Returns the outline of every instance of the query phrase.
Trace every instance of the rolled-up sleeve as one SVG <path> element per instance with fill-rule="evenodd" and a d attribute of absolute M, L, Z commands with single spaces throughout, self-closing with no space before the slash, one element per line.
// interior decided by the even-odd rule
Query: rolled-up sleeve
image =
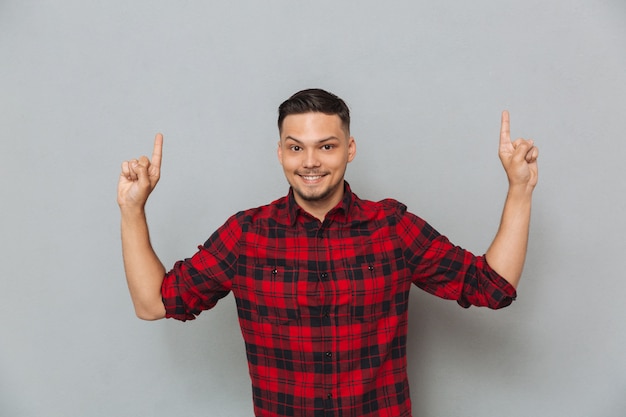
<path fill-rule="evenodd" d="M 448 239 L 419 217 L 407 212 L 402 212 L 399 218 L 398 225 L 401 238 L 405 247 L 405 257 L 413 272 L 412 280 L 415 285 L 432 294 L 445 299 L 456 300 L 460 306 L 467 308 L 473 305 L 497 309 L 509 306 L 516 297 L 516 289 L 489 266 L 484 256 L 477 256 L 458 246 L 453 245 Z"/>
<path fill-rule="evenodd" d="M 220 299 L 224 297 L 230 292 L 238 258 L 238 247 L 241 230 L 237 219 L 234 215 L 206 241 L 191 258 L 176 262 L 172 269 L 165 275 L 161 289 L 162 298 L 166 309 L 166 317 L 184 321 L 193 319 L 203 311 L 213 308 Z"/>

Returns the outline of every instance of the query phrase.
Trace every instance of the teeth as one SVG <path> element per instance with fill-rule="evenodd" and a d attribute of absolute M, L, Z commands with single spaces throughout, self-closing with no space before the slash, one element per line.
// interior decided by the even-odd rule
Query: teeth
<path fill-rule="evenodd" d="M 316 180 L 322 177 L 320 176 L 302 176 L 305 180 L 312 181 Z"/>

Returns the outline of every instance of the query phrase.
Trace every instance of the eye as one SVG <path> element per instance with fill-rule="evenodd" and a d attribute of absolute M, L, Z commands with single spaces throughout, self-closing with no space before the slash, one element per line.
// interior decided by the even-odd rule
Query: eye
<path fill-rule="evenodd" d="M 325 150 L 332 150 L 335 146 L 331 144 L 326 144 L 322 146 L 322 149 Z"/>
<path fill-rule="evenodd" d="M 291 150 L 297 152 L 301 150 L 302 148 L 300 146 L 296 145 L 292 145 L 288 148 Z"/>

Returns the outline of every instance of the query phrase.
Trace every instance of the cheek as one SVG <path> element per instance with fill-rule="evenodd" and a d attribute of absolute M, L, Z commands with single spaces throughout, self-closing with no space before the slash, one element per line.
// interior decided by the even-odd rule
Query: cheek
<path fill-rule="evenodd" d="M 279 159 L 280 162 L 284 170 L 287 171 L 292 170 L 298 167 L 299 163 L 298 159 L 293 157 L 287 157 L 283 154 Z"/>
<path fill-rule="evenodd" d="M 343 170 L 346 166 L 349 161 L 348 154 L 346 154 L 348 153 L 340 155 L 336 155 L 332 158 L 326 161 L 326 166 L 330 167 L 336 170 Z"/>

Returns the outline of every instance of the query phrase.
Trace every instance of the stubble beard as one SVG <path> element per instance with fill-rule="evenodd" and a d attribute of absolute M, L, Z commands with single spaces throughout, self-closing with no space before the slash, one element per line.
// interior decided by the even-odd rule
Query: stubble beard
<path fill-rule="evenodd" d="M 309 192 L 306 192 L 306 187 L 300 187 L 295 184 L 290 184 L 295 194 L 303 201 L 314 203 L 326 200 L 327 199 L 334 194 L 339 187 L 343 187 L 343 178 L 336 184 L 329 184 L 326 188 L 319 190 L 313 190 Z"/>
<path fill-rule="evenodd" d="M 292 186 L 293 190 L 298 196 L 298 197 L 304 201 L 311 202 L 317 202 L 322 201 L 329 197 L 333 192 L 337 188 L 329 187 L 324 190 L 317 192 L 304 193 L 300 188 Z"/>

